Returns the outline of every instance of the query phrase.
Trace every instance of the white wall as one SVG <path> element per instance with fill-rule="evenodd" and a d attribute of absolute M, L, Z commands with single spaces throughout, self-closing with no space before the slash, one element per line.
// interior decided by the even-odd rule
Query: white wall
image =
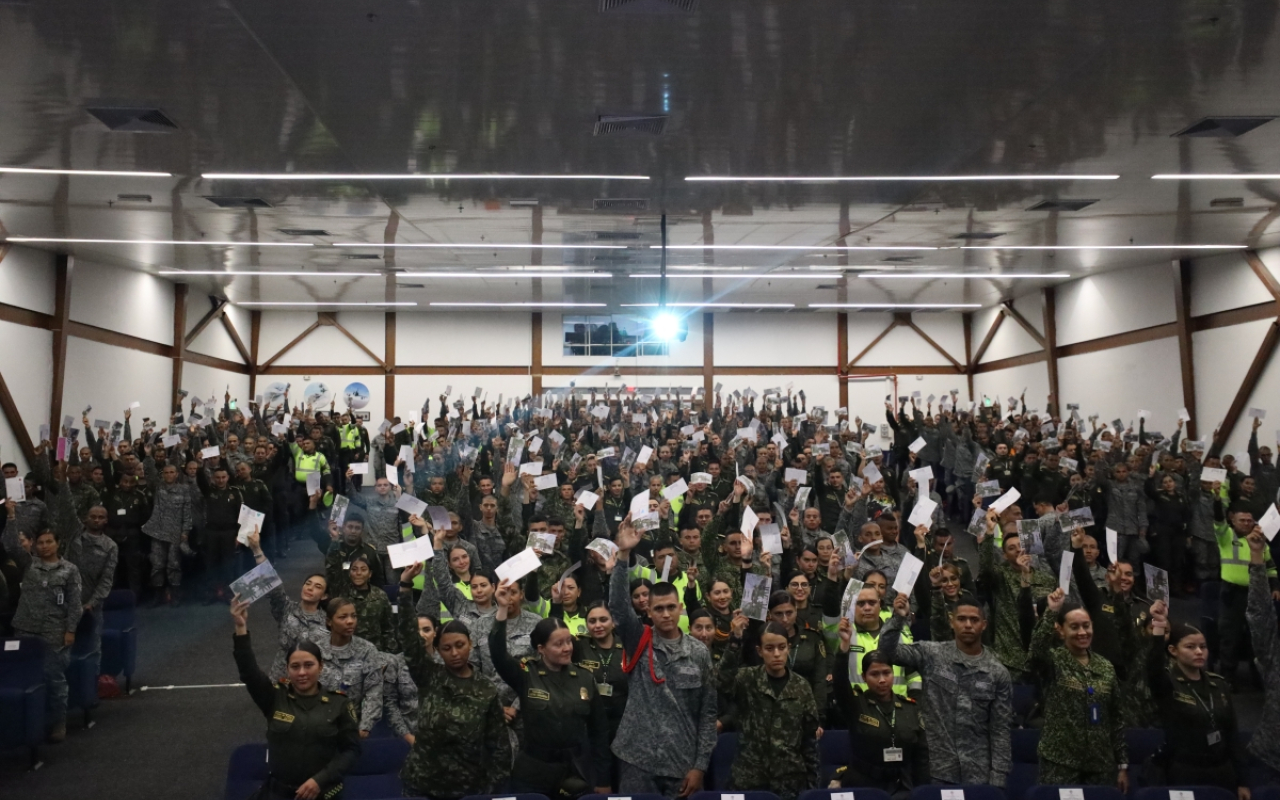
<path fill-rule="evenodd" d="M 834 368 L 837 362 L 837 316 L 833 314 L 749 314 L 721 313 L 714 316 L 714 365 L 719 366 L 821 366 Z"/>
<path fill-rule="evenodd" d="M 1165 262 L 1095 275 L 1061 285 L 1057 288 L 1056 299 L 1057 342 L 1060 346 L 1172 322 L 1176 320 L 1172 269 L 1169 262 Z"/>
<path fill-rule="evenodd" d="M 77 259 L 73 270 L 70 315 L 73 320 L 168 345 L 173 345 L 173 319 L 174 283 L 143 272 L 101 265 Z"/>
<path fill-rule="evenodd" d="M 216 396 L 220 409 L 224 400 L 224 394 L 229 390 L 233 398 L 248 415 L 248 403 L 253 399 L 249 394 L 249 382 L 248 375 L 213 368 L 187 361 L 183 366 L 183 374 L 182 387 L 205 401 L 211 396 Z"/>
<path fill-rule="evenodd" d="M 141 408 L 133 412 L 133 429 L 136 434 L 140 429 L 142 417 L 167 420 L 171 411 L 172 360 L 161 356 L 71 337 L 67 341 L 66 370 L 63 397 L 63 415 L 70 414 L 78 420 L 81 412 L 89 404 L 95 409 L 89 416 L 123 422 L 123 410 L 136 400 L 142 403 Z"/>
<path fill-rule="evenodd" d="M 531 315 L 525 312 L 491 313 L 460 312 L 401 312 L 397 314 L 396 361 L 402 365 L 481 365 L 528 366 L 531 359 Z M 563 341 L 557 338 L 560 323 L 557 315 L 552 326 L 545 314 L 543 331 L 544 351 L 549 337 L 555 345 Z"/>
<path fill-rule="evenodd" d="M 1172 337 L 1103 351 L 1059 359 L 1059 383 L 1063 410 L 1067 403 L 1079 403 L 1081 416 L 1087 417 L 1098 412 L 1104 422 L 1119 418 L 1127 425 L 1131 420 L 1137 428 L 1137 410 L 1148 409 L 1154 414 L 1148 419 L 1147 428 L 1171 435 L 1176 426 L 1178 412 L 1183 405 L 1177 340 Z"/>
<path fill-rule="evenodd" d="M 1197 433 L 1202 438 L 1209 438 L 1221 423 L 1272 322 L 1261 320 L 1234 326 L 1202 331 L 1193 334 L 1193 355 L 1196 373 Z M 1280 378 L 1280 359 L 1273 358 L 1261 375 L 1255 390 L 1245 406 L 1268 409 L 1270 413 L 1260 429 L 1259 444 L 1274 443 L 1276 430 L 1280 425 Z M 1246 414 L 1242 414 L 1223 451 L 1238 453 L 1246 448 L 1252 421 Z"/>
<path fill-rule="evenodd" d="M 531 393 L 532 383 L 529 375 L 480 375 L 459 373 L 448 375 L 397 375 L 395 379 L 396 399 L 396 410 L 402 417 L 407 413 L 412 413 L 414 419 L 418 419 L 424 399 L 430 398 L 432 420 L 439 415 L 439 397 L 447 387 L 453 388 L 448 400 L 449 405 L 461 398 L 470 412 L 471 398 L 476 388 L 482 389 L 482 400 L 487 393 L 487 403 L 493 407 L 501 395 L 504 406 L 513 398 L 522 398 Z M 378 422 L 382 418 L 375 414 L 373 419 Z"/>
<path fill-rule="evenodd" d="M 378 366 L 377 362 L 333 326 L 321 325 L 273 364 L 279 366 L 319 365 Z M 315 311 L 264 312 L 262 316 L 259 345 L 259 363 L 265 363 L 317 320 Z M 376 341 L 360 340 L 371 350 L 380 354 L 385 337 L 380 335 Z M 337 320 L 346 327 L 345 319 L 340 315 Z"/>
<path fill-rule="evenodd" d="M 1020 396 L 1025 388 L 1028 409 L 1038 409 L 1042 412 L 1047 411 L 1047 399 L 1049 391 L 1047 366 L 1043 362 L 976 374 L 974 378 L 974 393 L 979 402 L 984 396 L 995 398 L 1000 397 L 1004 403 L 1010 396 Z M 1068 397 L 1064 402 L 1076 402 Z"/>
<path fill-rule="evenodd" d="M 53 335 L 48 331 L 0 321 L 0 369 L 32 442 L 38 445 L 39 426 L 48 420 L 52 379 L 51 349 Z M 25 472 L 29 467 L 7 419 L 0 414 L 0 460 L 16 462 Z"/>
<path fill-rule="evenodd" d="M 1234 252 L 1195 260 L 1192 265 L 1191 315 L 1196 316 L 1267 302 L 1273 298 L 1240 253 Z M 1259 252 L 1259 257 L 1275 276 L 1280 269 L 1280 250 L 1273 248 Z"/>
<path fill-rule="evenodd" d="M 53 314 L 55 301 L 54 254 L 44 251 L 15 245 L 6 250 L 0 247 L 0 253 L 5 253 L 0 260 L 0 302 L 48 314 Z"/>

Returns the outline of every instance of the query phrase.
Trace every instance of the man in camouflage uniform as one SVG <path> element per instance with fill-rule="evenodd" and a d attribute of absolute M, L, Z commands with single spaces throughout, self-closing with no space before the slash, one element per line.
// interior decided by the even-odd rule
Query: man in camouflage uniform
<path fill-rule="evenodd" d="M 385 475 L 379 475 L 374 484 L 375 493 L 371 497 L 362 492 L 353 492 L 350 496 L 351 503 L 364 509 L 366 522 L 364 536 L 365 542 L 375 550 L 384 575 L 390 580 L 397 580 L 399 571 L 391 568 L 387 547 L 402 542 L 399 512 L 396 506 L 400 496 L 400 489 L 389 481 Z"/>
<path fill-rule="evenodd" d="M 91 615 L 91 628 L 83 634 L 88 636 L 91 644 L 90 671 L 96 677 L 101 661 L 101 638 L 104 603 L 114 583 L 118 558 L 118 548 L 115 542 L 106 535 L 107 511 L 102 505 L 96 505 L 89 509 L 83 528 L 74 519 L 68 520 L 66 535 L 63 539 L 66 549 L 66 556 L 80 571 L 82 580 L 81 605 L 85 614 Z"/>
<path fill-rule="evenodd" d="M 78 518 L 83 519 L 90 508 L 101 502 L 99 494 L 90 481 L 84 479 L 84 467 L 76 464 L 72 464 L 66 468 L 66 476 L 72 499 L 73 507 Z"/>
<path fill-rule="evenodd" d="M 359 556 L 364 556 L 371 572 L 369 583 L 374 586 L 385 586 L 385 579 L 377 552 L 363 540 L 364 518 L 348 509 L 340 533 L 335 521 L 329 523 L 331 544 L 325 558 L 325 573 L 328 584 L 328 594 L 330 598 L 346 595 L 350 590 L 349 571 L 352 560 Z"/>

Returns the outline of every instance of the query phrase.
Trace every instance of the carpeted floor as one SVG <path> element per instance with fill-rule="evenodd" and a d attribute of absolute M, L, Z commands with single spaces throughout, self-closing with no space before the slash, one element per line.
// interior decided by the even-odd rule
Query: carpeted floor
<path fill-rule="evenodd" d="M 93 714 L 94 726 L 86 730 L 79 712 L 70 714 L 66 743 L 42 747 L 43 767 L 31 773 L 24 754 L 13 750 L 0 757 L 0 796 L 33 800 L 67 800 L 88 795 L 98 800 L 139 800 L 143 798 L 214 800 L 223 796 L 227 760 L 236 745 L 264 739 L 265 722 L 242 687 L 163 690 L 155 687 L 237 683 L 238 677 L 231 653 L 232 624 L 227 606 L 191 604 L 177 608 L 139 609 L 139 664 L 132 696 L 102 702 Z M 291 597 L 297 594 L 304 576 L 322 567 L 322 557 L 311 542 L 294 542 L 290 557 L 275 564 Z M 276 648 L 276 626 L 264 599 L 250 611 L 250 629 L 260 665 L 265 669 Z"/>

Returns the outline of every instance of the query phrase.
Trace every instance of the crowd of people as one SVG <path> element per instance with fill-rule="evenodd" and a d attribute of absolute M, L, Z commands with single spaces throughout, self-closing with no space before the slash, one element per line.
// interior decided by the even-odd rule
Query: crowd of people
<path fill-rule="evenodd" d="M 1184 438 L 1181 418 L 1171 436 L 1082 416 L 1076 408 L 1029 414 L 1024 399 L 886 398 L 883 421 L 812 407 L 788 389 L 710 397 L 579 391 L 491 406 L 478 397 L 424 404 L 420 420 L 387 419 L 372 431 L 349 413 L 256 401 L 246 409 L 177 397 L 173 415 L 132 435 L 128 410 L 122 428 L 64 428 L 43 441 L 17 498 L 18 467 L 9 463 L 0 608 L 13 635 L 45 639 L 51 742 L 66 737 L 66 654 L 80 636 L 96 648 L 105 596 L 115 587 L 130 588 L 148 604 L 230 603 L 236 667 L 267 723 L 271 776 L 259 798 L 335 798 L 366 737 L 399 736 L 412 746 L 401 776 L 406 795 L 444 799 L 506 790 L 569 798 L 593 791 L 686 796 L 702 787 L 718 734 L 738 732 L 729 783 L 737 790 L 767 789 L 788 800 L 819 784 L 880 788 L 899 799 L 923 783 L 1004 785 L 1011 768 L 1010 732 L 1017 725 L 1040 727 L 1040 783 L 1130 786 L 1126 728 L 1163 727 L 1166 744 L 1143 768 L 1146 784 L 1221 786 L 1248 800 L 1253 773 L 1280 783 L 1280 653 L 1275 606 L 1280 590 L 1269 547 L 1280 477 L 1255 423 L 1246 463 Z M 251 570 L 277 624 L 277 653 L 264 673 L 253 655 L 243 574 Z M 1216 641 L 1171 615 L 1170 600 L 1220 582 Z M 1266 689 L 1261 729 L 1244 749 L 1237 724 L 1232 690 L 1252 680 Z M 833 776 L 819 775 L 818 739 L 837 728 L 849 731 L 848 763 Z M 324 564 L 295 588 L 282 586 L 269 563 L 309 556 L 311 542 Z M 1014 716 L 1017 686 L 1037 687 L 1035 710 Z M 957 554 L 956 539 L 972 536 L 977 564 Z"/>

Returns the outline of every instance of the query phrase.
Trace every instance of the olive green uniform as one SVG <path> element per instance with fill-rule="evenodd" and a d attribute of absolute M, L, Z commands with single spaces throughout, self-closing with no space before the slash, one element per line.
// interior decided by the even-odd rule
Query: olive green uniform
<path fill-rule="evenodd" d="M 854 687 L 846 680 L 837 680 L 834 687 L 834 697 L 843 718 L 849 721 L 849 737 L 850 749 L 848 766 L 837 774 L 842 786 L 880 789 L 895 798 L 905 797 L 913 787 L 930 783 L 928 752 L 921 709 L 913 700 L 894 693 L 889 701 L 879 701 L 863 687 Z M 844 675 L 849 667 L 850 653 L 838 654 L 835 669 L 837 674 Z"/>
<path fill-rule="evenodd" d="M 234 655 L 241 680 L 268 721 L 267 736 L 271 774 L 268 783 L 270 798 L 293 798 L 297 788 L 308 780 L 315 780 L 325 800 L 341 798 L 344 774 L 356 763 L 361 750 L 355 710 L 343 693 L 321 690 L 316 694 L 306 696 L 295 693 L 286 681 L 272 682 L 256 663 L 248 633 L 234 637 Z"/>
<path fill-rule="evenodd" d="M 370 642 L 381 652 L 394 653 L 399 651 L 391 605 L 383 589 L 379 587 L 367 584 L 362 590 L 350 585 L 343 596 L 348 599 L 355 605 L 357 613 L 356 635 Z"/>

